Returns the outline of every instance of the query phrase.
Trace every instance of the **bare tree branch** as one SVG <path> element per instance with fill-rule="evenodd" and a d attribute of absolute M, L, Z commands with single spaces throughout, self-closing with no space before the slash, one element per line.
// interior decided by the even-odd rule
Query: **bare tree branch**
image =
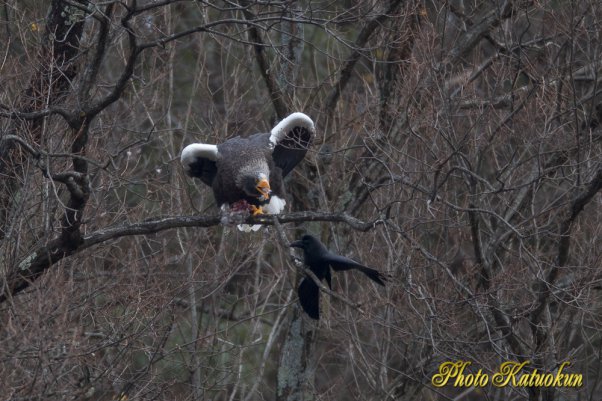
<path fill-rule="evenodd" d="M 254 43 L 253 48 L 254 48 L 255 56 L 260 72 L 268 89 L 268 91 L 278 119 L 283 119 L 288 114 L 288 108 L 285 101 L 283 92 L 274 75 L 271 71 L 265 50 L 266 47 L 261 37 L 259 30 L 256 25 L 250 23 L 254 22 L 255 16 L 250 12 L 248 8 L 245 8 L 243 13 L 246 19 L 250 22 L 249 27 L 249 35 L 250 41 Z"/>
<path fill-rule="evenodd" d="M 128 236 L 153 234 L 165 230 L 184 227 L 209 227 L 219 225 L 221 220 L 220 216 L 181 216 L 177 217 L 164 217 L 137 223 L 105 228 L 83 237 L 81 241 L 75 241 L 71 238 L 62 236 L 37 249 L 32 252 L 20 262 L 15 275 L 0 282 L 0 288 L 4 289 L 0 299 L 1 303 L 25 289 L 37 279 L 43 272 L 62 259 L 96 245 L 109 241 Z M 277 215 L 277 222 L 282 223 L 296 223 L 312 221 L 323 221 L 344 223 L 359 231 L 367 231 L 382 223 L 382 219 L 371 222 L 364 222 L 345 213 L 297 212 L 287 214 Z M 249 217 L 244 221 L 248 224 L 274 225 L 273 216 L 265 215 L 266 216 Z"/>
<path fill-rule="evenodd" d="M 382 26 L 383 22 L 397 13 L 402 3 L 402 0 L 390 0 L 386 9 L 380 14 L 368 22 L 359 33 L 354 43 L 354 49 L 348 57 L 344 65 L 341 70 L 339 79 L 327 97 L 325 103 L 324 110 L 329 119 L 333 114 L 341 94 L 345 88 L 351 77 L 354 67 L 363 54 L 365 46 L 370 38 L 377 29 Z"/>
<path fill-rule="evenodd" d="M 560 240 L 558 246 L 558 252 L 556 264 L 553 265 L 547 273 L 545 279 L 542 278 L 536 286 L 535 291 L 538 296 L 536 306 L 531 314 L 530 319 L 531 323 L 537 331 L 539 327 L 538 324 L 541 314 L 549 296 L 554 289 L 554 284 L 557 278 L 560 268 L 564 267 L 568 261 L 571 238 L 571 231 L 575 221 L 584 208 L 602 188 L 602 169 L 599 169 L 595 176 L 584 191 L 575 198 L 571 205 L 569 217 L 563 221 L 560 227 Z"/>
<path fill-rule="evenodd" d="M 497 7 L 488 8 L 481 16 L 475 18 L 476 22 L 462 36 L 456 43 L 454 47 L 449 51 L 447 61 L 454 66 L 459 60 L 467 55 L 491 29 L 499 25 L 502 19 L 508 18 L 512 15 L 513 9 L 513 1 L 509 0 L 505 0 Z"/>

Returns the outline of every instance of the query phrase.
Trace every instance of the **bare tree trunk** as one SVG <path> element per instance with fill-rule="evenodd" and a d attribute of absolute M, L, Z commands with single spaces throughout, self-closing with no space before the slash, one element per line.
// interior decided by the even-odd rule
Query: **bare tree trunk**
<path fill-rule="evenodd" d="M 293 315 L 289 325 L 284 345 L 281 352 L 278 371 L 278 383 L 277 400 L 296 401 L 303 401 L 313 399 L 312 391 L 315 371 L 315 365 L 312 353 L 316 333 L 313 328 L 309 328 L 307 323 L 303 317 L 300 308 L 296 305 L 293 309 Z"/>

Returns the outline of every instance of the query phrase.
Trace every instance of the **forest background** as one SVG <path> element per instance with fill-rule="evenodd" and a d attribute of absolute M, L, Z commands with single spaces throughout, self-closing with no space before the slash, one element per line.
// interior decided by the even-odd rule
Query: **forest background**
<path fill-rule="evenodd" d="M 93 0 L 4 0 L 0 4 L 0 398 L 4 400 L 483 400 L 593 400 L 601 396 L 602 157 L 602 3 L 597 0 L 558 1 L 400 0 L 261 1 Z M 287 181 L 289 209 L 277 219 L 261 218 L 267 228 L 248 235 L 221 224 L 209 188 L 185 176 L 178 161 L 181 148 L 191 142 L 219 143 L 232 136 L 268 131 L 278 120 L 295 111 L 304 112 L 315 121 L 318 135 L 306 158 Z M 301 314 L 294 287 L 302 273 L 287 244 L 307 231 L 321 238 L 331 249 L 392 275 L 384 289 L 357 273 L 334 274 L 332 294 L 322 293 L 322 320 L 317 324 Z M 430 382 L 442 361 L 471 360 L 474 368 L 493 373 L 503 361 L 528 361 L 540 371 L 555 372 L 564 361 L 571 361 L 570 372 L 584 374 L 581 388 L 433 387 Z"/>

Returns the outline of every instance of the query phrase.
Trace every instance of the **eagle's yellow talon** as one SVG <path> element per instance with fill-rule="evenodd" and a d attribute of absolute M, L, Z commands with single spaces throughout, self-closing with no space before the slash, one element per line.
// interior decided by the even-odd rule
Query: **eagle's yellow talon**
<path fill-rule="evenodd" d="M 265 213 L 263 211 L 261 207 L 262 206 L 258 207 L 254 205 L 250 205 L 250 209 L 253 217 L 254 216 L 260 215 Z"/>

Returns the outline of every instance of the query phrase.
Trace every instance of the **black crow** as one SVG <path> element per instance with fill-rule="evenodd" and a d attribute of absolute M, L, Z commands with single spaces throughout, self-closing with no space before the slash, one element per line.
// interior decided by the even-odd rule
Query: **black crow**
<path fill-rule="evenodd" d="M 303 249 L 304 255 L 304 262 L 316 276 L 320 280 L 326 279 L 328 285 L 331 290 L 331 275 L 330 268 L 336 271 L 341 271 L 353 269 L 357 269 L 364 273 L 371 279 L 377 283 L 384 286 L 387 279 L 385 276 L 376 270 L 365 266 L 348 258 L 332 253 L 316 238 L 307 234 L 300 240 L 291 243 L 290 246 Z M 306 313 L 313 319 L 319 319 L 319 287 L 311 277 L 305 277 L 301 282 L 298 289 L 298 294 L 301 306 Z"/>

